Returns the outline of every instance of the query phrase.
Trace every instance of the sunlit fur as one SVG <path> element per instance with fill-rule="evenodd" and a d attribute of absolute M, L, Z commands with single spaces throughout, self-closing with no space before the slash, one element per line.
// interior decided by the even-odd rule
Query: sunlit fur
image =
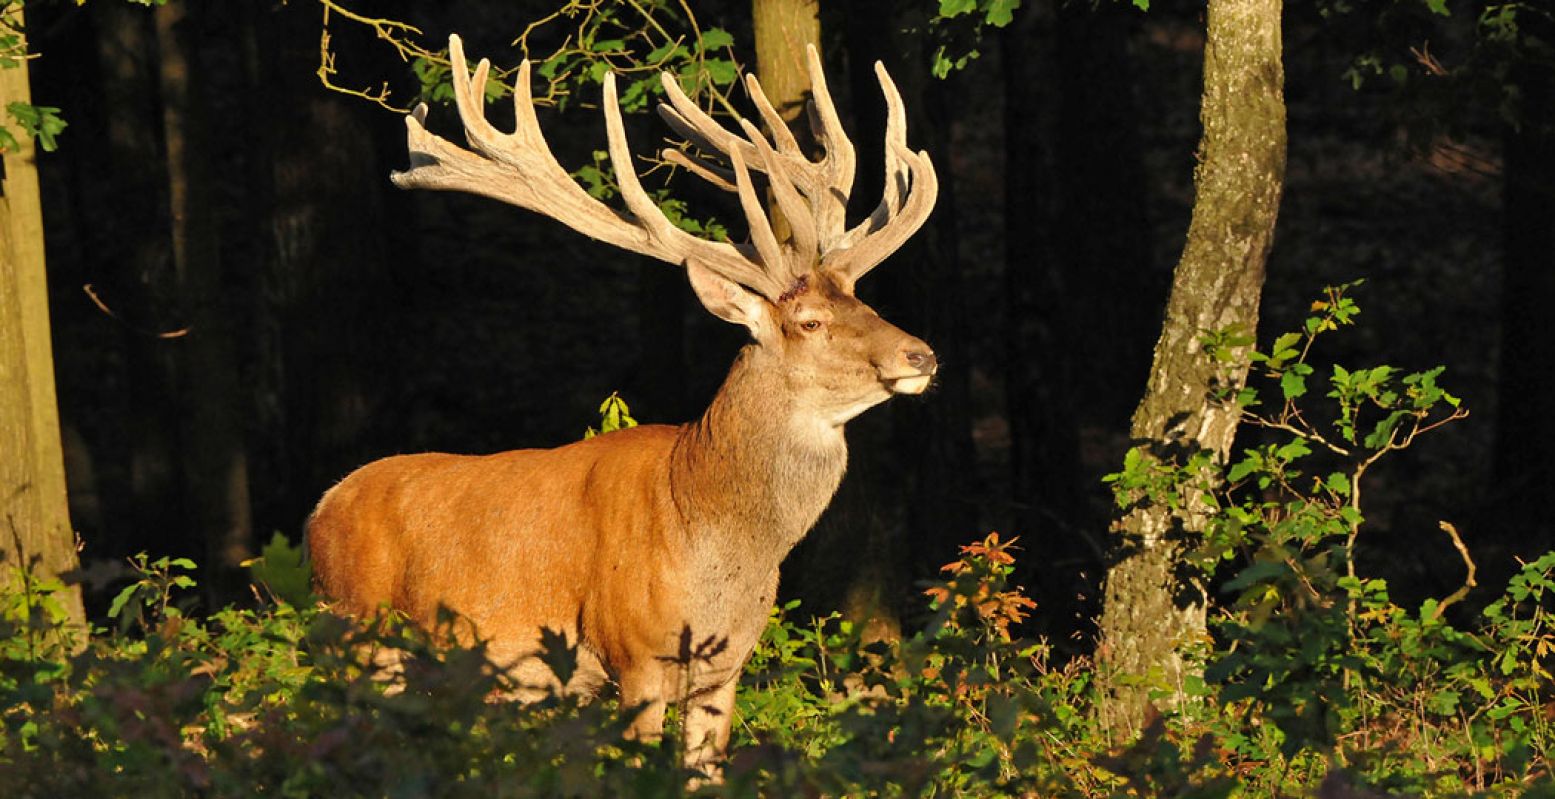
<path fill-rule="evenodd" d="M 555 680 L 533 659 L 542 626 L 561 632 L 579 645 L 580 669 L 565 689 L 591 695 L 608 679 L 617 680 L 624 704 L 647 704 L 632 732 L 650 738 L 661 731 L 664 705 L 685 695 L 686 673 L 679 657 L 682 636 L 725 643 L 719 655 L 691 665 L 693 765 L 717 759 L 727 745 L 737 675 L 763 628 L 777 588 L 779 562 L 815 523 L 841 482 L 848 458 L 841 425 L 904 386 L 920 392 L 936 368 L 927 345 L 885 322 L 839 281 L 817 272 L 805 289 L 776 304 L 720 279 L 697 275 L 699 296 L 712 312 L 750 328 L 756 341 L 742 349 L 720 390 L 700 420 L 681 426 L 647 425 L 548 450 L 520 450 L 485 456 L 429 454 L 392 457 L 367 464 L 325 494 L 309 523 L 309 546 L 318 588 L 344 611 L 362 616 L 389 605 L 428 625 L 443 605 L 469 618 L 500 664 L 541 690 Z"/>

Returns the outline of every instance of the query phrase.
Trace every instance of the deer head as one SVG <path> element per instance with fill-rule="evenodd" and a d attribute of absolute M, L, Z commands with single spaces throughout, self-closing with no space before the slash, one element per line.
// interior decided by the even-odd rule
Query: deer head
<path fill-rule="evenodd" d="M 461 148 L 425 130 L 425 104 L 407 118 L 412 167 L 391 177 L 399 187 L 473 192 L 544 214 L 594 239 L 685 267 L 698 300 L 716 317 L 747 327 L 758 346 L 748 356 L 779 376 L 798 404 L 837 426 L 894 393 L 917 394 L 927 388 L 938 366 L 929 346 L 884 321 L 853 294 L 857 280 L 901 246 L 927 219 L 937 195 L 937 180 L 927 154 L 907 148 L 905 112 L 899 93 L 882 65 L 874 67 L 888 106 L 884 190 L 878 207 L 864 220 L 848 228 L 845 215 L 855 173 L 855 153 L 834 108 L 815 47 L 807 49 L 813 98 L 809 119 L 822 154 L 816 161 L 807 156 L 752 76 L 745 87 L 771 135 L 770 143 L 752 123 L 739 119 L 740 134 L 730 131 L 695 105 L 670 74 L 661 75 L 667 102 L 659 107 L 661 117 L 700 152 L 700 157 L 673 149 L 663 150 L 663 158 L 736 195 L 749 228 L 749 241 L 739 244 L 699 238 L 673 225 L 641 187 L 625 137 L 613 74 L 604 78 L 603 103 L 609 154 L 626 209 L 617 211 L 587 194 L 556 161 L 540 130 L 530 94 L 530 62 L 520 64 L 513 89 L 516 129 L 502 134 L 487 121 L 482 104 L 490 64 L 484 58 L 470 75 L 458 35 L 449 43 L 456 103 L 471 149 Z M 755 183 L 761 175 L 791 234 L 780 241 Z"/>

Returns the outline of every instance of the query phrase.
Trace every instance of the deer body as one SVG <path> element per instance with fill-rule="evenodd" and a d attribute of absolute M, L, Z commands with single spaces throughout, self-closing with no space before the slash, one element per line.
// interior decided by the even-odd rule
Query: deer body
<path fill-rule="evenodd" d="M 535 652 L 542 626 L 562 633 L 579 647 L 580 669 L 566 690 L 590 694 L 610 675 L 647 701 L 673 695 L 684 674 L 675 661 L 681 635 L 727 638 L 725 663 L 700 664 L 701 689 L 726 682 L 757 641 L 775 596 L 779 564 L 828 504 L 846 469 L 846 448 L 840 429 L 828 435 L 816 424 L 763 400 L 770 395 L 741 363 L 702 419 L 682 426 L 644 425 L 549 450 L 521 450 L 485 456 L 411 455 L 382 459 L 359 469 L 325 495 L 309 524 L 309 545 L 314 562 L 321 565 L 318 587 L 344 610 L 366 616 L 384 603 L 430 625 L 443 605 L 467 617 L 491 644 L 494 661 L 516 666 L 519 676 L 542 688 L 551 678 L 527 657 Z M 814 436 L 790 432 L 814 426 Z"/>
<path fill-rule="evenodd" d="M 704 308 L 752 334 L 703 417 L 687 425 L 635 427 L 550 450 L 521 450 L 479 457 L 432 454 L 393 457 L 367 464 L 327 492 L 308 523 L 308 544 L 318 588 L 346 612 L 367 616 L 386 604 L 429 626 L 445 606 L 469 620 L 496 660 L 526 685 L 591 694 L 608 679 L 618 680 L 623 705 L 644 707 L 631 725 L 634 736 L 659 736 L 666 702 L 689 698 L 687 761 L 701 767 L 721 757 L 727 745 L 739 672 L 763 630 L 777 590 L 779 564 L 830 503 L 847 465 L 844 423 L 896 393 L 921 393 L 938 368 L 929 346 L 884 321 L 852 293 L 855 281 L 903 242 L 928 216 L 936 185 L 927 156 L 907 150 L 901 102 L 883 69 L 876 67 L 888 101 L 887 186 L 881 205 L 868 220 L 846 231 L 843 218 L 853 174 L 852 151 L 826 95 L 818 54 L 809 53 L 818 139 L 827 149 L 819 163 L 805 157 L 751 80 L 752 99 L 773 128 L 776 149 L 747 123 L 743 140 L 700 113 L 668 78 L 664 85 L 674 107 L 660 111 L 677 130 L 730 162 L 732 172 L 666 154 L 666 158 L 739 195 L 753 241 L 742 245 L 699 240 L 669 225 L 636 182 L 615 102 L 613 80 L 606 80 L 604 105 L 612 160 L 630 213 L 617 212 L 586 196 L 548 153 L 529 102 L 527 61 L 514 86 L 518 131 L 503 135 L 490 127 L 470 87 L 485 85 L 486 61 L 469 78 L 459 40 L 450 42 L 456 96 L 474 154 L 425 132 L 423 107 L 409 119 L 413 169 L 394 175 L 400 186 L 477 192 L 546 213 L 593 237 L 683 265 Z M 564 687 L 536 658 L 542 627 L 561 633 L 578 648 L 578 670 Z M 789 241 L 778 243 L 753 188 L 751 170 L 762 172 L 793 231 Z"/>

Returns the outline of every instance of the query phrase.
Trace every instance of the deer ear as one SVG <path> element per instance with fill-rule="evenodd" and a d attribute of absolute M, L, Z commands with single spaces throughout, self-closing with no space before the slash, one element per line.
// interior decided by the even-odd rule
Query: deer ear
<path fill-rule="evenodd" d="M 691 285 L 700 302 L 709 312 L 726 321 L 747 327 L 758 341 L 763 341 L 766 333 L 773 328 L 767 301 L 758 294 L 699 265 L 694 261 L 687 261 L 686 266 Z"/>

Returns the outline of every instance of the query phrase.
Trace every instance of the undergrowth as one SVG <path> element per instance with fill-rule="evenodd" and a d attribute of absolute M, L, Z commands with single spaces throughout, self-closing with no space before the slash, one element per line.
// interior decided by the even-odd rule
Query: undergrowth
<path fill-rule="evenodd" d="M 674 734 L 653 745 L 623 739 L 633 709 L 554 696 L 526 706 L 498 699 L 516 688 L 481 648 L 458 645 L 452 616 L 436 630 L 422 631 L 391 615 L 364 625 L 332 615 L 308 594 L 307 568 L 298 551 L 278 536 L 253 566 L 259 603 L 202 614 L 191 610 L 194 564 L 182 559 L 138 557 L 117 573 L 99 568 L 77 578 L 119 585 L 108 618 L 78 642 L 54 598 L 64 585 L 37 580 L 24 568 L 0 601 L 0 793 L 8 797 L 113 796 L 1031 796 L 1036 797 L 1555 796 L 1550 770 L 1555 552 L 1523 565 L 1498 598 L 1476 614 L 1445 613 L 1472 585 L 1473 563 L 1457 529 L 1444 523 L 1471 573 L 1463 592 L 1406 607 L 1392 600 L 1385 582 L 1359 573 L 1352 553 L 1365 526 L 1359 495 L 1378 459 L 1461 415 L 1457 400 L 1435 384 L 1441 370 L 1406 375 L 1388 367 L 1330 370 L 1325 409 L 1306 409 L 1314 339 L 1351 322 L 1357 311 L 1343 287 L 1330 290 L 1303 329 L 1250 356 L 1275 392 L 1266 410 L 1253 389 L 1225 391 L 1260 437 L 1225 467 L 1198 455 L 1175 464 L 1133 454 L 1112 480 L 1122 503 L 1147 497 L 1208 513 L 1210 523 L 1188 558 L 1215 595 L 1202 671 L 1135 740 L 1111 741 L 1096 718 L 1105 675 L 1084 658 L 1058 662 L 1044 642 L 1020 638 L 1023 619 L 1039 609 L 1010 581 L 1018 546 L 995 533 L 966 546 L 925 592 L 928 622 L 900 640 L 864 640 L 861 629 L 836 616 L 808 617 L 794 603 L 777 609 L 747 665 L 738 701 L 734 745 L 720 784 L 701 784 L 682 768 Z M 1206 356 L 1232 364 L 1251 343 L 1229 332 L 1206 336 Z M 570 651 L 555 644 L 541 656 L 558 673 L 573 668 Z"/>

